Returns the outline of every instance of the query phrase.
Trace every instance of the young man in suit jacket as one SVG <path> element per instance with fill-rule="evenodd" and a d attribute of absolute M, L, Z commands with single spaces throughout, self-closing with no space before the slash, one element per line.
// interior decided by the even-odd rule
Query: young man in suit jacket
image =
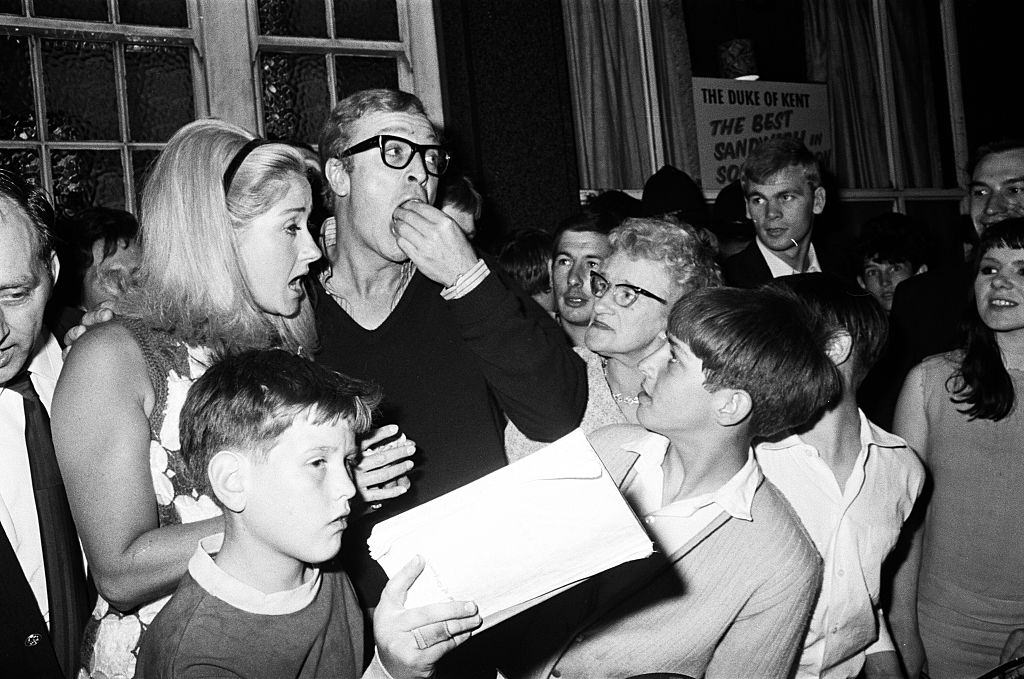
<path fill-rule="evenodd" d="M 827 192 L 822 185 L 820 166 L 815 156 L 800 140 L 792 137 L 780 137 L 766 141 L 750 154 L 744 162 L 740 180 L 746 202 L 746 215 L 753 221 L 756 237 L 747 247 L 722 263 L 724 281 L 730 286 L 751 288 L 781 276 L 823 270 L 816 250 L 811 241 L 815 217 L 824 210 Z"/>

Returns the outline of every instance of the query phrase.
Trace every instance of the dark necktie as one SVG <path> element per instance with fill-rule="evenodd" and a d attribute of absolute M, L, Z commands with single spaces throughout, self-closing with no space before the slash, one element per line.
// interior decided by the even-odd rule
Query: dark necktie
<path fill-rule="evenodd" d="M 26 372 L 22 372 L 6 384 L 7 388 L 19 393 L 24 398 L 25 434 L 42 545 L 44 568 L 48 592 L 50 636 L 60 664 L 66 677 L 77 674 L 81 634 L 91 609 L 90 590 L 82 564 L 81 551 L 53 446 L 48 415 Z"/>

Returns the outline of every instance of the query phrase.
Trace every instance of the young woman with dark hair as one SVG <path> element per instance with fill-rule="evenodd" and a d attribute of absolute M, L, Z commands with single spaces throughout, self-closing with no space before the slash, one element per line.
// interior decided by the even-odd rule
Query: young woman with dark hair
<path fill-rule="evenodd" d="M 965 337 L 958 351 L 930 357 L 913 369 L 906 379 L 896 410 L 894 430 L 916 450 L 930 472 L 933 488 L 925 519 L 904 567 L 919 575 L 912 592 L 896 592 L 895 606 L 902 604 L 912 618 L 914 593 L 921 640 L 899 639 L 900 644 L 922 647 L 930 678 L 978 676 L 1002 661 L 1024 654 L 1024 525 L 1020 512 L 1021 489 L 1024 485 L 1024 409 L 1019 406 L 1019 395 L 1024 389 L 1024 219 L 1014 217 L 987 228 L 975 251 L 973 297 L 965 324 Z"/>

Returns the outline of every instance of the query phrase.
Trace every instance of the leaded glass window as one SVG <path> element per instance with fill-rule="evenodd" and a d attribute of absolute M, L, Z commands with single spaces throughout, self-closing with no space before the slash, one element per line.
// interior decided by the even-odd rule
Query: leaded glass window
<path fill-rule="evenodd" d="M 0 92 L 0 166 L 21 173 L 50 191 L 60 212 L 70 213 L 93 204 L 137 210 L 140 181 L 149 162 L 175 130 L 196 117 L 201 107 L 196 94 L 202 78 L 185 0 L 0 0 Z"/>
<path fill-rule="evenodd" d="M 257 81 L 264 134 L 269 138 L 295 140 L 315 145 L 322 124 L 334 103 L 355 91 L 370 87 L 414 89 L 408 55 L 407 0 L 256 0 L 258 34 Z"/>

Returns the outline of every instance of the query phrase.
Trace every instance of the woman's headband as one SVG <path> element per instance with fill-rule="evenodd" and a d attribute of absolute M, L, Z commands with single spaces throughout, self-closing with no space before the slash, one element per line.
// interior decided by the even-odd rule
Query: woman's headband
<path fill-rule="evenodd" d="M 271 143 L 278 143 L 257 137 L 246 143 L 234 156 L 225 171 L 223 178 L 223 185 L 225 197 L 228 193 L 232 182 L 240 166 L 253 150 L 260 146 Z"/>

